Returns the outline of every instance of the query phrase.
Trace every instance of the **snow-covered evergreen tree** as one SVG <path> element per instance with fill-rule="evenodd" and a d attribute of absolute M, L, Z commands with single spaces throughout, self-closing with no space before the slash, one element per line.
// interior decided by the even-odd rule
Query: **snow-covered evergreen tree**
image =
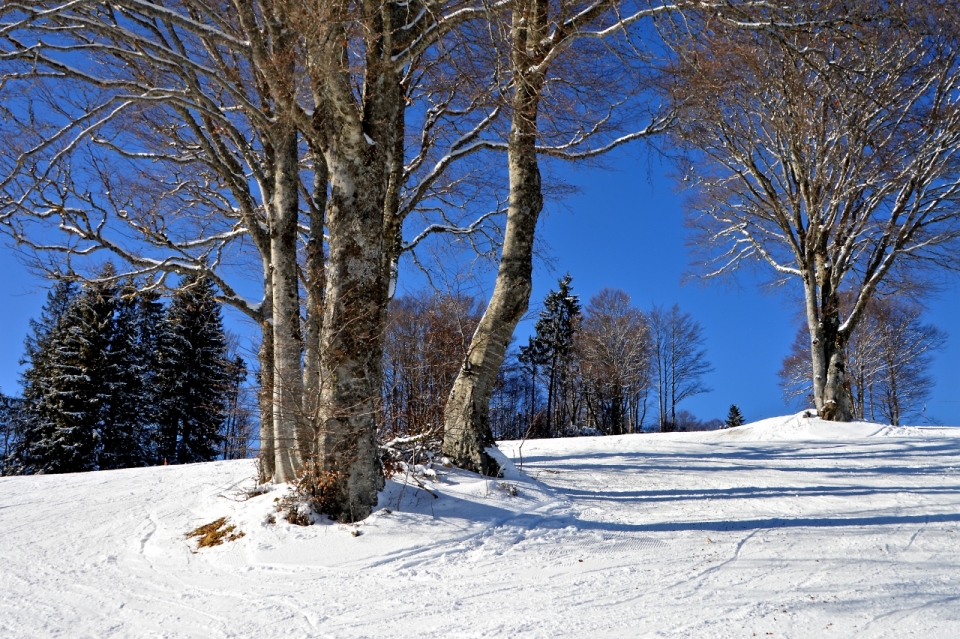
<path fill-rule="evenodd" d="M 16 466 L 15 452 L 22 437 L 23 415 L 24 415 L 22 398 L 8 396 L 0 392 L 0 475 L 8 475 L 8 467 L 12 468 Z"/>
<path fill-rule="evenodd" d="M 147 393 L 144 357 L 148 348 L 153 348 L 156 344 L 141 344 L 138 328 L 139 304 L 136 282 L 129 280 L 115 292 L 115 311 L 108 349 L 109 366 L 105 380 L 107 395 L 102 419 L 101 438 L 102 446 L 99 461 L 99 469 L 123 468 L 149 465 L 146 446 L 147 438 L 144 407 L 147 401 Z"/>
<path fill-rule="evenodd" d="M 136 332 L 137 358 L 143 393 L 139 399 L 140 425 L 143 438 L 142 445 L 145 463 L 149 465 L 163 463 L 163 458 L 157 453 L 161 390 L 159 373 L 162 348 L 161 337 L 166 329 L 166 308 L 157 292 L 147 287 L 142 287 L 137 297 L 136 314 Z"/>
<path fill-rule="evenodd" d="M 61 319 L 78 294 L 78 285 L 67 281 L 58 281 L 48 293 L 46 302 L 41 311 L 40 319 L 30 319 L 30 333 L 25 340 L 25 354 L 19 363 L 28 365 L 22 376 L 23 400 L 18 413 L 17 435 L 8 445 L 4 467 L 4 474 L 20 474 L 36 472 L 38 464 L 41 460 L 34 457 L 34 447 L 44 431 L 51 430 L 38 409 L 47 388 L 50 377 L 48 371 L 48 356 L 53 348 L 54 334 Z"/>
<path fill-rule="evenodd" d="M 102 437 L 114 373 L 109 351 L 114 329 L 115 289 L 111 284 L 92 283 L 85 286 L 63 311 L 56 323 L 43 340 L 38 340 L 32 359 L 33 367 L 25 373 L 25 396 L 32 414 L 27 429 L 31 432 L 27 438 L 23 472 L 52 473 L 88 471 L 99 468 L 99 457 L 102 451 Z M 110 276 L 109 269 L 102 274 Z"/>
<path fill-rule="evenodd" d="M 54 473 L 212 460 L 221 454 L 230 381 L 238 388 L 246 374 L 241 361 L 229 363 L 219 306 L 210 281 L 186 278 L 167 310 L 156 292 L 131 279 L 118 286 L 112 283 L 113 269 L 108 265 L 97 280 L 81 287 L 64 281 L 53 286 L 39 320 L 32 321 L 23 362 L 29 365 L 23 376 L 23 399 L 17 403 L 16 424 L 3 423 L 2 464 L 4 474 Z"/>
<path fill-rule="evenodd" d="M 222 437 L 221 430 L 225 415 L 225 388 L 227 384 L 227 349 L 219 305 L 215 299 L 213 283 L 203 278 L 186 277 L 173 297 L 160 333 L 158 350 L 157 397 L 156 463 L 188 463 L 213 460 L 217 457 Z"/>

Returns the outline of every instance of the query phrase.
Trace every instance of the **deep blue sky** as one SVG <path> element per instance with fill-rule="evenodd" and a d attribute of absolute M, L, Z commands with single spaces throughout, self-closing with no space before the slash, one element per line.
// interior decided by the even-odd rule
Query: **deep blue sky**
<path fill-rule="evenodd" d="M 553 207 L 543 224 L 543 235 L 551 247 L 557 273 L 540 268 L 536 275 L 534 299 L 539 301 L 556 283 L 556 278 L 568 270 L 573 277 L 575 290 L 584 302 L 605 286 L 625 289 L 635 304 L 645 310 L 655 304 L 666 305 L 677 303 L 704 327 L 707 352 L 715 370 L 705 379 L 714 392 L 692 398 L 681 405 L 702 419 L 724 418 L 730 403 L 738 404 L 749 421 L 787 413 L 776 375 L 799 327 L 800 299 L 786 293 L 762 293 L 755 278 L 744 276 L 722 283 L 689 282 L 691 255 L 683 225 L 682 195 L 675 192 L 672 181 L 664 176 L 670 167 L 634 150 L 616 155 L 604 169 L 570 167 L 563 172 L 581 191 L 565 201 L 565 207 Z M 946 349 L 938 354 L 931 371 L 936 382 L 927 411 L 942 423 L 960 426 L 960 291 L 956 277 L 951 287 L 930 303 L 925 319 L 950 333 Z"/>
<path fill-rule="evenodd" d="M 691 399 L 681 405 L 702 419 L 723 418 L 731 402 L 739 405 L 748 421 L 786 413 L 776 374 L 798 327 L 797 300 L 783 295 L 761 293 L 752 278 L 744 277 L 736 284 L 714 285 L 680 284 L 691 260 L 682 223 L 682 199 L 662 175 L 668 168 L 634 149 L 609 159 L 607 168 L 566 167 L 560 175 L 581 189 L 560 205 L 550 204 L 541 225 L 541 234 L 549 248 L 554 270 L 541 264 L 535 272 L 534 303 L 539 302 L 565 271 L 573 275 L 575 291 L 584 303 L 603 287 L 622 288 L 644 311 L 654 304 L 678 304 L 703 325 L 708 355 L 715 369 L 705 380 L 714 391 Z M 19 364 L 29 319 L 37 316 L 45 298 L 45 282 L 31 276 L 6 246 L 0 249 L 0 298 L 5 306 L 0 316 L 0 391 L 18 394 Z M 948 348 L 937 355 L 932 372 L 936 381 L 927 412 L 944 424 L 960 425 L 960 290 L 955 283 L 931 304 L 926 320 L 949 332 Z M 250 326 L 228 311 L 231 330 L 249 333 Z M 418 278 L 408 271 L 401 274 L 401 287 L 415 286 Z M 518 335 L 530 332 L 528 325 L 520 327 Z"/>

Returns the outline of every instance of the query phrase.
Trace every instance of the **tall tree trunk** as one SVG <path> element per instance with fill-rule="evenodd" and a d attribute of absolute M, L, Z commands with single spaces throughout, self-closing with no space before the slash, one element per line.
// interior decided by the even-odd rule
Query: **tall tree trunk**
<path fill-rule="evenodd" d="M 316 457 L 322 511 L 344 522 L 366 518 L 376 503 L 384 481 L 376 439 L 378 415 L 383 383 L 382 354 L 391 277 L 399 239 L 396 198 L 388 200 L 388 194 L 400 185 L 393 177 L 402 177 L 404 121 L 403 69 L 393 56 L 423 34 L 419 28 L 397 28 L 416 23 L 416 7 L 403 3 L 363 3 L 360 36 L 364 42 L 362 54 L 347 48 L 355 32 L 348 33 L 346 23 L 331 22 L 328 33 L 309 54 L 310 64 L 316 71 L 314 129 L 309 133 L 326 158 L 330 189 L 325 218 L 329 251 L 325 268 L 326 283 L 320 345 L 320 381 Z M 356 70 L 362 68 L 363 84 L 358 94 L 354 82 Z"/>
<path fill-rule="evenodd" d="M 853 403 L 850 383 L 846 370 L 845 341 L 840 335 L 836 335 L 829 345 L 827 374 L 824 388 L 823 405 L 818 410 L 823 419 L 831 421 L 850 422 L 853 418 Z"/>
<path fill-rule="evenodd" d="M 889 383 L 888 399 L 891 426 L 900 426 L 900 412 L 899 391 L 897 385 L 897 376 L 895 372 L 895 362 L 888 362 L 887 366 Z"/>
<path fill-rule="evenodd" d="M 450 393 L 444 416 L 445 430 L 442 450 L 457 466 L 491 476 L 499 475 L 499 466 L 484 450 L 495 443 L 489 425 L 489 404 L 493 388 L 509 342 L 517 324 L 527 310 L 532 289 L 532 265 L 535 228 L 543 205 L 542 186 L 535 145 L 537 128 L 536 122 L 542 78 L 518 77 L 513 101 L 514 109 L 508 146 L 509 198 L 507 219 L 501 256 L 493 294 L 471 341 L 467 355 Z M 522 12 L 516 11 L 514 17 L 514 30 L 520 29 L 516 23 L 523 20 Z M 514 62 L 514 68 L 521 67 L 522 61 Z M 515 50 L 514 56 L 526 57 Z"/>
<path fill-rule="evenodd" d="M 306 265 L 305 274 L 307 294 L 304 325 L 303 406 L 305 435 L 300 442 L 301 455 L 304 460 L 313 458 L 316 443 L 320 387 L 320 344 L 323 319 L 323 304 L 325 283 L 324 228 L 328 180 L 326 162 L 319 149 L 311 149 L 314 164 L 313 205 L 310 211 L 309 234 L 306 250 Z"/>
<path fill-rule="evenodd" d="M 344 522 L 364 519 L 376 504 L 384 481 L 376 439 L 377 421 L 383 382 L 382 359 L 391 276 L 399 235 L 393 204 L 388 198 L 397 149 L 396 136 L 403 134 L 402 91 L 396 69 L 383 69 L 367 78 L 371 93 L 367 100 L 366 130 L 345 130 L 334 134 L 326 151 L 330 190 L 326 222 L 329 238 L 324 317 L 321 344 L 321 377 L 318 469 L 330 486 L 324 498 L 324 512 Z"/>
<path fill-rule="evenodd" d="M 841 331 L 841 314 L 839 293 L 835 288 L 829 263 L 822 251 L 815 260 L 816 272 L 805 272 L 804 277 L 807 316 L 811 342 L 811 360 L 813 373 L 814 399 L 819 416 L 825 420 L 847 422 L 853 420 L 853 400 L 851 386 L 846 369 L 846 349 L 850 331 Z"/>
<path fill-rule="evenodd" d="M 330 239 L 324 319 L 322 332 L 320 413 L 322 418 L 318 438 L 318 465 L 330 487 L 323 504 L 326 513 L 342 521 L 354 521 L 365 518 L 377 501 L 377 491 L 384 485 L 376 441 L 376 419 L 382 376 L 382 356 L 386 301 L 382 257 L 384 248 L 383 211 L 384 174 L 377 170 L 358 170 L 353 158 L 333 158 L 328 157 L 331 187 L 327 224 Z"/>
<path fill-rule="evenodd" d="M 547 419 L 543 436 L 547 437 L 551 437 L 553 433 L 553 428 L 554 418 L 553 414 L 554 410 L 555 381 L 556 359 L 554 358 L 551 364 L 548 386 L 547 411 Z"/>
<path fill-rule="evenodd" d="M 805 299 L 805 306 L 810 344 L 814 404 L 819 413 L 822 407 L 827 374 L 827 365 L 828 359 L 826 355 L 824 329 L 821 319 L 816 270 L 811 267 L 804 271 L 803 276 Z"/>
<path fill-rule="evenodd" d="M 530 401 L 528 413 L 527 429 L 526 429 L 525 434 L 531 432 L 533 427 L 536 410 L 536 365 L 531 362 L 531 368 Z"/>
<path fill-rule="evenodd" d="M 663 344 L 661 335 L 657 344 L 657 380 L 658 388 L 657 392 L 658 398 L 658 428 L 659 432 L 665 432 L 664 427 L 666 423 L 666 390 L 667 386 L 666 382 L 665 359 L 666 356 L 664 350 L 665 346 Z"/>
<path fill-rule="evenodd" d="M 676 367 L 677 363 L 676 350 L 676 333 L 677 329 L 674 323 L 671 321 L 670 348 L 670 364 L 669 368 L 670 374 L 669 380 L 670 390 L 670 432 L 677 432 L 676 407 L 676 392 L 677 384 Z"/>
<path fill-rule="evenodd" d="M 260 411 L 260 482 L 266 482 L 272 480 L 276 471 L 273 426 L 273 334 L 271 326 L 267 320 L 261 323 L 261 343 L 258 355 L 260 371 L 260 389 L 258 400 Z M 264 312 L 269 316 L 271 307 L 269 300 L 271 296 L 267 295 L 263 307 Z M 269 281 L 267 272 L 265 281 L 269 290 Z"/>
<path fill-rule="evenodd" d="M 292 130 L 279 137 L 283 142 L 275 149 L 276 159 L 275 191 L 272 206 L 272 217 L 270 229 L 270 241 L 272 265 L 271 278 L 273 297 L 273 344 L 274 354 L 273 405 L 275 471 L 274 480 L 279 483 L 295 480 L 302 464 L 298 441 L 302 437 L 303 411 L 301 400 L 303 395 L 301 359 L 302 347 L 297 256 L 297 226 L 299 211 L 298 149 L 296 132 Z"/>

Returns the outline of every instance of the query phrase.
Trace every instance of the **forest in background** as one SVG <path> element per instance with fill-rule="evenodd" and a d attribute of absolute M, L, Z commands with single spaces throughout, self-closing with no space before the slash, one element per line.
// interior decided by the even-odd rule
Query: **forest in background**
<path fill-rule="evenodd" d="M 246 365 L 242 357 L 232 354 L 212 285 L 207 279 L 187 277 L 165 304 L 158 293 L 145 291 L 142 282 L 123 280 L 117 285 L 58 282 L 51 289 L 40 318 L 31 322 L 31 334 L 26 337 L 21 397 L 0 396 L 0 468 L 3 474 L 63 473 L 244 458 L 256 451 L 255 420 L 251 412 Z M 102 274 L 108 279 L 113 270 L 108 266 Z"/>
<path fill-rule="evenodd" d="M 911 402 L 884 400 L 897 390 L 876 356 L 850 361 L 857 332 L 889 299 L 921 299 L 960 268 L 960 19 L 947 3 L 686 1 L 550 0 L 355 3 L 351 0 L 236 2 L 118 0 L 107 6 L 92 0 L 43 0 L 37 5 L 0 5 L 0 229 L 40 271 L 92 287 L 128 280 L 147 293 L 195 276 L 215 284 L 216 299 L 246 315 L 259 329 L 260 480 L 298 485 L 304 506 L 348 523 L 368 517 L 386 480 L 379 446 L 388 324 L 399 271 L 444 242 L 498 260 L 495 282 L 458 365 L 444 406 L 442 454 L 456 467 L 498 477 L 490 408 L 514 331 L 529 308 L 538 222 L 546 201 L 570 191 L 543 171 L 551 162 L 585 162 L 633 142 L 648 141 L 673 165 L 676 183 L 687 191 L 686 210 L 699 276 L 707 280 L 756 268 L 771 285 L 802 293 L 810 396 L 822 419 L 846 423 L 867 410 L 901 420 Z M 570 299 L 562 298 L 516 357 L 530 378 L 525 433 L 562 434 L 580 420 L 596 430 L 636 428 L 646 419 L 638 366 L 619 371 L 589 324 L 607 311 L 587 312 L 575 330 Z M 664 309 L 673 353 L 654 356 L 658 427 L 678 428 L 684 394 L 700 392 L 696 358 L 683 378 L 681 312 Z M 657 345 L 655 308 L 646 315 L 651 345 Z M 62 451 L 101 450 L 99 437 Z M 514 426 L 523 424 L 523 407 L 512 406 Z M 108 258 L 118 266 L 116 275 L 99 271 Z M 69 420 L 57 432 L 75 432 Z"/>

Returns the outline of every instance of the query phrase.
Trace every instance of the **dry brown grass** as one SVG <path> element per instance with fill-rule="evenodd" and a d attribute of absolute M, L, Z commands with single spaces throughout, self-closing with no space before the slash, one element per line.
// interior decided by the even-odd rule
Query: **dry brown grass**
<path fill-rule="evenodd" d="M 241 531 L 236 531 L 235 525 L 228 525 L 226 516 L 207 524 L 199 527 L 194 530 L 187 533 L 185 538 L 199 538 L 198 541 L 197 551 L 202 548 L 220 545 L 225 541 L 234 541 L 246 535 Z"/>

